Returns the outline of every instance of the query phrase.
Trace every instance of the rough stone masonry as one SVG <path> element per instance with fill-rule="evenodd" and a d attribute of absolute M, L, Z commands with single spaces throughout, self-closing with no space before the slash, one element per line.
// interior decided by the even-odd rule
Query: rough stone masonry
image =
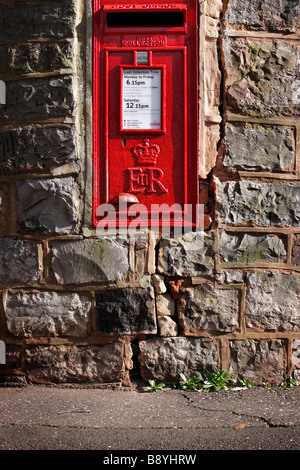
<path fill-rule="evenodd" d="M 151 379 L 172 383 L 177 381 L 182 371 L 188 378 L 205 370 L 228 369 L 236 379 L 250 378 L 256 384 L 267 382 L 278 384 L 290 377 L 300 379 L 300 6 L 299 0 L 199 0 L 199 54 L 202 139 L 199 146 L 199 192 L 209 223 L 202 236 L 192 232 L 180 237 L 167 239 L 152 231 L 137 237 L 98 238 L 91 222 L 92 188 L 92 29 L 91 4 L 82 0 L 0 0 L 0 79 L 6 86 L 6 104 L 0 104 L 0 339 L 6 346 L 6 364 L 0 365 L 0 382 L 5 383 L 87 383 L 129 385 L 138 377 L 145 381 Z"/>

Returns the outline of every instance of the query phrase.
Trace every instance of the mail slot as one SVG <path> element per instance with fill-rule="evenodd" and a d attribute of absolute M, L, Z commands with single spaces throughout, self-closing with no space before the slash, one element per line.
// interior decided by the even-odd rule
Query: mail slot
<path fill-rule="evenodd" d="M 137 0 L 124 2 L 96 0 L 94 4 L 94 63 L 93 108 L 94 144 L 94 225 L 105 218 L 105 208 L 114 207 L 119 225 L 128 225 L 139 214 L 140 225 L 148 226 L 152 224 L 163 225 L 165 220 L 174 224 L 195 224 L 196 205 L 198 198 L 197 140 L 198 118 L 197 0 L 187 0 L 174 3 L 141 3 Z"/>

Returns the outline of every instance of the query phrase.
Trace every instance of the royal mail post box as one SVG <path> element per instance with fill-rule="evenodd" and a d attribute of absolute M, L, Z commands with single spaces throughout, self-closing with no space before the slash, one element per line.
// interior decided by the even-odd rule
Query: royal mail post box
<path fill-rule="evenodd" d="M 150 4 L 129 0 L 121 3 L 117 1 L 95 0 L 94 5 L 94 93 L 93 97 L 94 147 L 94 222 L 96 226 L 103 215 L 101 208 L 108 204 L 114 206 L 121 224 L 129 223 L 138 211 L 143 215 L 144 224 L 148 226 L 150 221 L 164 224 L 164 214 L 173 208 L 171 220 L 176 224 L 182 224 L 186 207 L 195 209 L 198 197 L 197 142 L 198 91 L 197 26 L 197 0 L 186 0 L 175 3 L 154 2 Z"/>

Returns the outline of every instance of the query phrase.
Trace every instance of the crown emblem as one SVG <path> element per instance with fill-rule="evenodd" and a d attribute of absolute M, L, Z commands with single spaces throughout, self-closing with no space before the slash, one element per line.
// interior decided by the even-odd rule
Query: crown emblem
<path fill-rule="evenodd" d="M 142 143 L 140 144 L 135 145 L 133 149 L 133 152 L 136 158 L 136 163 L 139 165 L 156 165 L 160 152 L 160 148 L 157 144 L 153 143 L 150 143 L 149 139 L 144 139 Z"/>

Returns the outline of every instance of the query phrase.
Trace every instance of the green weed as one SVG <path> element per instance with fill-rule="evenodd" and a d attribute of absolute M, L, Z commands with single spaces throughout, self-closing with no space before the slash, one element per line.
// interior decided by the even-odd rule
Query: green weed
<path fill-rule="evenodd" d="M 287 379 L 287 381 L 280 384 L 280 387 L 284 387 L 285 388 L 297 386 L 299 385 L 298 381 L 295 380 L 291 377 Z"/>
<path fill-rule="evenodd" d="M 215 372 L 210 372 L 206 370 L 203 373 L 205 379 L 203 383 L 203 391 L 207 392 L 212 391 L 214 391 L 227 390 L 229 385 L 233 383 L 236 383 L 236 379 L 230 378 L 230 373 L 227 371 L 223 369 L 224 370 L 219 370 Z"/>
<path fill-rule="evenodd" d="M 252 388 L 253 385 L 250 379 L 248 377 L 247 379 L 241 380 L 239 380 L 240 385 L 245 388 Z"/>
<path fill-rule="evenodd" d="M 199 389 L 201 387 L 203 380 L 201 376 L 193 376 L 189 379 L 187 379 L 185 375 L 182 373 L 179 374 L 182 381 L 179 385 L 180 388 L 184 390 L 188 389 L 191 390 Z"/>
<path fill-rule="evenodd" d="M 263 382 L 263 384 L 262 384 L 265 389 L 267 389 L 271 387 L 271 384 L 268 382 Z"/>
<path fill-rule="evenodd" d="M 145 388 L 145 391 L 148 392 L 158 392 L 163 388 L 165 387 L 165 384 L 163 383 L 156 384 L 154 380 L 149 380 L 149 386 Z"/>

